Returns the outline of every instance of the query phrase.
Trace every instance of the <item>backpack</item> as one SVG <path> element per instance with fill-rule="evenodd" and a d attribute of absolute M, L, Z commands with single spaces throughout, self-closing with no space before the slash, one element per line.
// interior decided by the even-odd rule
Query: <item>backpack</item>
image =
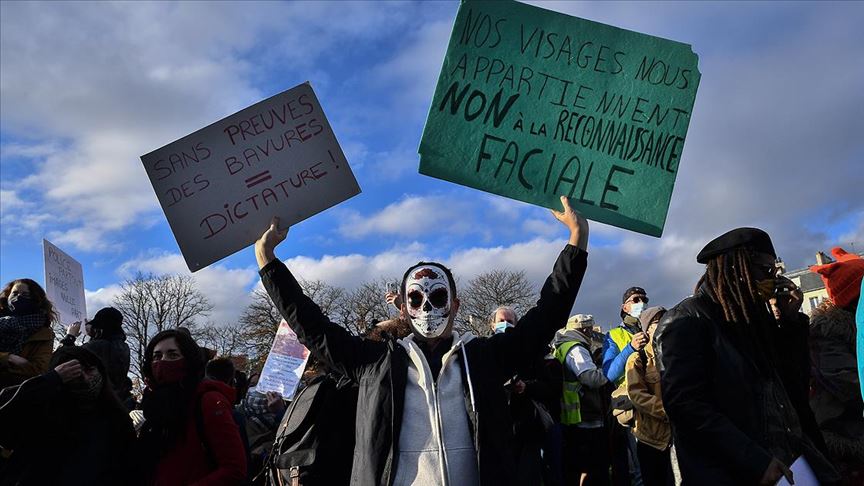
<path fill-rule="evenodd" d="M 358 388 L 347 380 L 328 375 L 321 375 L 311 380 L 294 398 L 280 423 L 272 449 L 263 470 L 255 479 L 254 484 L 294 486 L 345 485 L 349 484 L 353 460 L 355 421 Z"/>

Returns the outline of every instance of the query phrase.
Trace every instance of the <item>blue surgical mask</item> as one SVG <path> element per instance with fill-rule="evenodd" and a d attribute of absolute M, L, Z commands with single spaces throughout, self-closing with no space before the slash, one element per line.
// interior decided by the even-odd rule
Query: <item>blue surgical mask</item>
<path fill-rule="evenodd" d="M 640 316 L 644 308 L 644 303 L 640 302 L 631 305 L 631 309 L 628 314 L 632 317 L 637 318 L 637 320 Z"/>
<path fill-rule="evenodd" d="M 501 321 L 494 324 L 494 332 L 497 334 L 505 332 L 507 328 L 511 328 L 514 325 L 506 321 Z"/>

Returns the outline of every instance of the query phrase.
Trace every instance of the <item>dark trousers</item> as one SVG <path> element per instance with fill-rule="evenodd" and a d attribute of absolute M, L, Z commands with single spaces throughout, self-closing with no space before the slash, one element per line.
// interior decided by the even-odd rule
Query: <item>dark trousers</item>
<path fill-rule="evenodd" d="M 570 425 L 564 427 L 564 478 L 565 484 L 579 486 L 582 473 L 587 474 L 583 486 L 609 486 L 609 452 L 608 433 L 606 427 L 592 428 L 581 428 Z"/>
<path fill-rule="evenodd" d="M 641 473 L 640 474 L 639 462 L 636 451 L 636 443 L 630 428 L 622 426 L 613 417 L 610 433 L 612 477 L 612 484 L 615 486 L 642 486 Z"/>
<path fill-rule="evenodd" d="M 670 447 L 662 451 L 643 443 L 637 442 L 637 453 L 640 466 L 643 483 L 646 486 L 674 486 L 674 478 L 671 465 L 670 452 Z"/>

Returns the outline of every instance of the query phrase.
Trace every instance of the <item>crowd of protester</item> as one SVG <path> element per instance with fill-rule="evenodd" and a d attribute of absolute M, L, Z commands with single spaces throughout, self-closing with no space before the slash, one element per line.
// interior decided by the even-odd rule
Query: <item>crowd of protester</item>
<path fill-rule="evenodd" d="M 120 311 L 108 306 L 83 324 L 88 341 L 77 345 L 82 323 L 73 323 L 55 350 L 52 326 L 58 316 L 39 283 L 26 279 L 11 281 L 0 292 L 0 485 L 339 485 L 632 485 L 775 484 L 783 478 L 793 482 L 792 464 L 804 462 L 821 484 L 864 485 L 864 410 L 855 341 L 860 328 L 864 259 L 836 247 L 833 262 L 812 269 L 823 278 L 829 298 L 809 316 L 801 313 L 802 291 L 778 272 L 776 251 L 768 234 L 752 227 L 735 229 L 710 241 L 695 258 L 706 267 L 691 296 L 668 308 L 651 304 L 647 290 L 633 285 L 621 297 L 620 318 L 604 335 L 591 314 L 571 314 L 587 265 L 588 223 L 562 199 L 564 210 L 554 215 L 569 230 L 569 239 L 542 288 L 537 305 L 522 315 L 504 305 L 490 315 L 487 335 L 460 334 L 453 327 L 459 304 L 453 274 L 438 262 L 421 262 L 406 271 L 399 290 L 382 297 L 399 310 L 399 318 L 378 323 L 363 336 L 352 335 L 321 312 L 273 250 L 288 235 L 275 220 L 254 247 L 264 288 L 312 356 L 294 400 L 256 389 L 259 370 L 236 369 L 235 362 L 201 348 L 184 327 L 160 332 L 145 347 L 142 363 L 143 390 L 135 395 L 129 376 L 130 356 Z"/>

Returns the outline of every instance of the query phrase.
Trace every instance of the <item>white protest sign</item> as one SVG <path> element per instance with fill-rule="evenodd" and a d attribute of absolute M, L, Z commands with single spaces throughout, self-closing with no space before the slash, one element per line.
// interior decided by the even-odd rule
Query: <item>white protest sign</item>
<path fill-rule="evenodd" d="M 310 84 L 305 83 L 253 105 L 141 157 L 144 166 L 189 269 L 194 272 L 251 244 L 264 232 L 273 216 L 279 216 L 282 227 L 294 224 L 358 194 L 360 189 Z"/>
<path fill-rule="evenodd" d="M 65 326 L 77 321 L 82 321 L 87 316 L 84 290 L 83 271 L 80 263 L 47 240 L 43 239 L 45 278 L 45 290 L 48 298 L 55 307 L 61 324 Z"/>
<path fill-rule="evenodd" d="M 309 352 L 298 340 L 293 330 L 288 325 L 284 319 L 280 324 L 270 352 L 266 360 L 257 385 L 256 390 L 262 393 L 270 391 L 278 392 L 286 399 L 291 399 L 296 391 L 308 360 Z"/>

